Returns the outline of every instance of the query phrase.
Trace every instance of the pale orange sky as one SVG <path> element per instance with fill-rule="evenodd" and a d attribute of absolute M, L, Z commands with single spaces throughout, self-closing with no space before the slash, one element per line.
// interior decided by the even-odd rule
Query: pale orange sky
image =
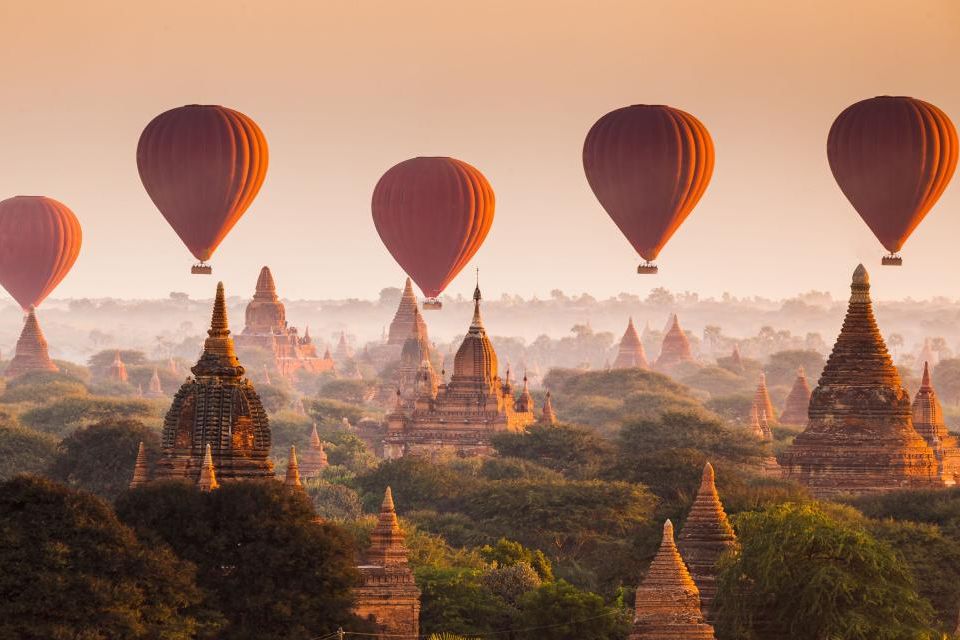
<path fill-rule="evenodd" d="M 879 268 L 882 249 L 836 187 L 824 153 L 827 132 L 834 117 L 853 101 L 881 94 L 911 95 L 935 103 L 960 124 L 960 2 L 908 1 L 712 2 L 310 2 L 56 2 L 8 0 L 0 5 L 0 197 L 43 193 L 69 204 L 84 226 L 84 246 L 77 264 L 53 296 L 157 297 L 176 289 L 209 298 L 216 279 L 224 279 L 230 294 L 250 295 L 260 265 L 272 266 L 283 295 L 293 298 L 374 297 L 381 287 L 401 285 L 403 275 L 382 245 L 370 219 L 370 195 L 379 175 L 398 161 L 417 155 L 450 155 L 474 164 L 487 176 L 497 195 L 496 219 L 484 246 L 447 293 L 469 293 L 476 264 L 486 293 L 546 294 L 554 288 L 603 296 L 623 291 L 644 295 L 652 288 L 779 297 L 814 289 L 843 293 L 858 260 L 870 268 L 878 298 L 960 296 L 954 275 L 960 267 L 960 177 L 905 246 L 903 269 Z M 188 103 L 219 103 L 242 111 L 258 121 L 270 144 L 270 169 L 258 199 L 215 254 L 213 279 L 187 274 L 192 258 L 150 202 L 139 181 L 134 155 L 140 131 L 157 112 Z M 635 103 L 665 103 L 687 110 L 705 122 L 716 144 L 716 169 L 706 196 L 660 256 L 661 274 L 652 278 L 634 274 L 639 259 L 596 201 L 582 174 L 582 140 L 594 120 L 613 108 Z"/>

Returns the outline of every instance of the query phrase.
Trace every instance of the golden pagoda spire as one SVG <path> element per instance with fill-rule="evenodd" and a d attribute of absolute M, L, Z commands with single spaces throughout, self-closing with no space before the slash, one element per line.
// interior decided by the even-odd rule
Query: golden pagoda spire
<path fill-rule="evenodd" d="M 301 488 L 302 484 L 299 469 L 295 445 L 291 445 L 290 451 L 284 484 L 289 487 Z"/>
<path fill-rule="evenodd" d="M 203 460 L 198 481 L 198 486 L 200 490 L 206 492 L 214 490 L 218 488 L 219 484 L 216 478 L 216 474 L 212 456 L 211 444 L 206 443 Z"/>
<path fill-rule="evenodd" d="M 144 484 L 148 481 L 148 467 L 144 442 L 140 441 L 138 448 L 133 476 L 128 488 L 135 488 Z"/>
<path fill-rule="evenodd" d="M 51 360 L 48 353 L 48 346 L 37 319 L 34 307 L 31 306 L 25 319 L 23 328 L 16 345 L 14 356 L 4 373 L 6 377 L 11 378 L 24 373 L 35 371 L 42 371 L 55 372 L 60 370 Z"/>
<path fill-rule="evenodd" d="M 762 371 L 759 375 L 758 385 L 755 392 L 753 404 L 760 415 L 765 415 L 768 422 L 776 422 L 776 413 L 767 387 L 765 374 Z"/>
<path fill-rule="evenodd" d="M 370 536 L 371 542 L 367 555 L 367 561 L 371 564 L 387 567 L 406 565 L 408 552 L 404 544 L 404 535 L 400 527 L 396 513 L 391 489 L 388 485 L 385 492 L 377 523 Z"/>
<path fill-rule="evenodd" d="M 202 354 L 196 365 L 191 370 L 196 376 L 225 376 L 238 377 L 243 375 L 244 369 L 240 364 L 236 356 L 233 340 L 230 336 L 227 315 L 223 283 L 219 282 L 217 286 L 216 295 L 211 320 L 211 325 L 207 332 L 208 336 L 205 340 Z"/>
<path fill-rule="evenodd" d="M 547 391 L 543 404 L 541 416 L 539 420 L 540 424 L 553 425 L 557 424 L 558 421 L 552 405 L 551 396 L 551 392 Z"/>
<path fill-rule="evenodd" d="M 480 302 L 482 298 L 478 283 L 473 294 L 474 306 L 474 310 L 469 332 L 478 332 L 484 330 L 480 310 Z"/>

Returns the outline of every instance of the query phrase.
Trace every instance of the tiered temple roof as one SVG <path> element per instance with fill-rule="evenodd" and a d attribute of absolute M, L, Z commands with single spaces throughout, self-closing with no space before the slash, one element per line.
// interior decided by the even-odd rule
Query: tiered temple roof
<path fill-rule="evenodd" d="M 838 493 L 875 493 L 899 489 L 941 486 L 935 454 L 912 425 L 910 399 L 890 358 L 874 317 L 869 292 L 869 276 L 861 264 L 853 274 L 850 302 L 842 328 L 810 402 L 807 427 L 781 456 L 780 463 L 786 477 L 807 485 L 817 497 L 829 497 Z"/>
<path fill-rule="evenodd" d="M 772 441 L 773 438 L 766 412 L 755 404 L 751 406 L 750 415 L 750 432 L 758 439 L 764 441 Z"/>
<path fill-rule="evenodd" d="M 798 426 L 804 426 L 807 421 L 807 416 L 811 393 L 805 374 L 803 367 L 800 367 L 792 388 L 785 401 L 785 408 L 780 417 L 780 423 L 785 425 Z"/>
<path fill-rule="evenodd" d="M 411 279 L 407 277 L 401 299 L 395 314 L 390 324 L 387 336 L 387 344 L 401 347 L 410 335 L 421 333 L 426 336 L 426 326 L 423 318 L 419 311 L 416 297 L 414 293 Z"/>
<path fill-rule="evenodd" d="M 149 478 L 149 471 L 146 454 L 145 446 L 142 440 L 138 447 L 138 451 L 135 463 L 133 476 L 129 484 L 129 488 L 135 488 L 147 483 Z"/>
<path fill-rule="evenodd" d="M 219 488 L 219 483 L 216 476 L 216 472 L 212 456 L 212 451 L 211 446 L 208 442 L 205 447 L 199 476 L 197 481 L 197 485 L 200 491 L 208 492 Z"/>
<path fill-rule="evenodd" d="M 771 399 L 769 393 L 766 383 L 766 378 L 764 373 L 760 373 L 758 384 L 754 395 L 753 406 L 757 411 L 758 415 L 765 416 L 767 423 L 775 423 L 777 415 Z"/>
<path fill-rule="evenodd" d="M 37 320 L 35 310 L 31 307 L 26 316 L 23 328 L 16 345 L 15 354 L 5 371 L 5 376 L 11 378 L 28 372 L 56 372 L 60 369 L 53 363 L 48 354 L 48 345 Z"/>
<path fill-rule="evenodd" d="M 617 356 L 612 365 L 612 369 L 638 368 L 648 369 L 649 365 L 646 356 L 642 342 L 638 334 L 631 317 L 628 321 L 628 325 L 622 338 L 619 344 Z"/>
<path fill-rule="evenodd" d="M 319 477 L 323 470 L 329 465 L 327 455 L 323 448 L 323 444 L 318 434 L 316 424 L 314 422 L 311 434 L 309 447 L 304 451 L 300 465 L 300 471 L 303 478 L 312 478 Z"/>
<path fill-rule="evenodd" d="M 345 332 L 341 330 L 337 345 L 334 352 L 334 357 L 337 362 L 342 363 L 353 358 L 354 352 L 347 339 Z"/>
<path fill-rule="evenodd" d="M 673 525 L 668 519 L 664 525 L 662 541 L 643 581 L 637 589 L 634 621 L 629 640 L 711 640 L 715 639 L 713 627 L 706 623 L 701 607 L 699 590 L 687 569 L 674 541 Z"/>
<path fill-rule="evenodd" d="M 695 363 L 689 339 L 681 328 L 677 314 L 673 314 L 669 327 L 663 338 L 661 350 L 655 366 L 659 371 L 668 371 L 678 365 L 686 363 Z"/>
<path fill-rule="evenodd" d="M 116 350 L 114 359 L 109 368 L 107 373 L 107 377 L 111 382 L 120 383 L 128 383 L 128 375 L 125 364 L 122 360 L 120 350 Z"/>
<path fill-rule="evenodd" d="M 291 445 L 289 455 L 288 462 L 284 482 L 285 486 L 293 488 L 302 488 L 300 472 L 295 445 Z"/>
<path fill-rule="evenodd" d="M 704 468 L 701 485 L 686 521 L 678 537 L 679 550 L 700 593 L 702 611 L 708 619 L 713 619 L 711 608 L 717 592 L 717 563 L 723 554 L 736 548 L 737 544 L 736 537 L 727 517 L 715 486 L 715 476 L 713 466 L 708 462 Z"/>
<path fill-rule="evenodd" d="M 545 395 L 544 401 L 541 414 L 539 421 L 540 424 L 555 425 L 558 421 L 557 417 L 552 406 L 551 393 L 552 392 L 548 391 Z"/>
<path fill-rule="evenodd" d="M 245 376 L 245 370 L 237 358 L 228 326 L 223 286 L 219 282 L 210 327 L 200 359 L 191 370 L 193 374 L 179 389 L 165 418 L 162 439 L 163 452 L 157 467 L 157 478 L 183 478 L 196 479 L 207 453 L 220 480 L 273 477 L 273 467 L 268 458 L 271 437 L 268 419 L 254 386 Z"/>
<path fill-rule="evenodd" d="M 945 485 L 954 486 L 960 479 L 960 443 L 956 437 L 950 434 L 944 422 L 942 409 L 931 381 L 928 363 L 925 362 L 920 387 L 914 399 L 912 407 L 912 418 L 914 427 L 932 449 L 937 459 L 938 473 Z"/>

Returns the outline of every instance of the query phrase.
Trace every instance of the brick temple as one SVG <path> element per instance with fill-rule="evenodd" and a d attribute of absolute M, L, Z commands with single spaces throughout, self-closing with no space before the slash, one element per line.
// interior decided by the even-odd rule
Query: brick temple
<path fill-rule="evenodd" d="M 8 365 L 5 371 L 5 377 L 12 378 L 26 373 L 37 372 L 56 372 L 60 370 L 49 356 L 47 342 L 38 323 L 35 310 L 32 306 L 26 316 L 23 328 L 16 344 L 14 357 Z"/>
<path fill-rule="evenodd" d="M 807 416 L 811 393 L 809 385 L 803 367 L 799 367 L 797 373 L 794 383 L 785 401 L 784 410 L 780 417 L 780 423 L 784 425 L 793 426 L 805 426 L 807 421 Z"/>
<path fill-rule="evenodd" d="M 673 314 L 667 331 L 664 335 L 660 353 L 655 364 L 655 369 L 662 372 L 668 373 L 678 366 L 685 364 L 696 364 L 689 339 L 681 328 L 677 314 Z"/>
<path fill-rule="evenodd" d="M 629 318 L 626 330 L 619 343 L 617 355 L 612 365 L 613 369 L 637 368 L 650 369 L 641 339 L 634 325 L 632 318 Z"/>

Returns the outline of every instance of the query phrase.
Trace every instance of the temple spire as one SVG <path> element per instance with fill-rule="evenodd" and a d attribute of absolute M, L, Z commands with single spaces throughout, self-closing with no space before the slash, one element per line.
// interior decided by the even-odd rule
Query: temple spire
<path fill-rule="evenodd" d="M 265 300 L 270 302 L 274 302 L 278 301 L 277 291 L 274 279 L 268 266 L 263 266 L 260 272 L 256 283 L 255 290 L 254 299 L 259 300 Z"/>
<path fill-rule="evenodd" d="M 289 487 L 301 488 L 302 484 L 299 469 L 295 445 L 291 445 L 290 451 L 284 484 Z"/>
<path fill-rule="evenodd" d="M 776 413 L 767 387 L 765 374 L 762 371 L 759 375 L 758 385 L 755 392 L 753 405 L 761 416 L 765 416 L 768 423 L 776 421 Z"/>
<path fill-rule="evenodd" d="M 204 456 L 198 481 L 198 486 L 200 490 L 205 492 L 214 490 L 218 488 L 219 484 L 216 478 L 216 474 L 212 456 L 211 446 L 208 442 L 205 446 Z"/>
<path fill-rule="evenodd" d="M 785 425 L 802 426 L 806 425 L 811 392 L 809 385 L 806 378 L 804 369 L 802 366 L 798 368 L 797 375 L 792 388 L 785 401 L 784 410 L 780 418 L 780 423 Z"/>
<path fill-rule="evenodd" d="M 144 442 L 140 441 L 138 448 L 133 476 L 128 488 L 135 488 L 145 484 L 148 480 L 148 469 L 147 460 Z"/>
<path fill-rule="evenodd" d="M 482 298 L 478 283 L 473 294 L 474 306 L 474 310 L 470 328 L 471 331 L 476 330 L 483 330 L 483 325 L 480 310 L 480 302 Z"/>
<path fill-rule="evenodd" d="M 649 366 L 641 339 L 635 327 L 632 317 L 628 318 L 628 325 L 619 343 L 617 355 L 613 363 L 612 368 L 616 369 L 635 368 L 647 369 Z"/>
<path fill-rule="evenodd" d="M 539 422 L 542 424 L 551 425 L 555 425 L 558 421 L 552 405 L 551 396 L 551 392 L 547 391 L 545 397 Z"/>
<path fill-rule="evenodd" d="M 14 356 L 4 373 L 6 377 L 11 378 L 24 373 L 36 371 L 56 372 L 60 369 L 53 363 L 49 356 L 47 343 L 38 322 L 34 308 L 30 307 L 24 322 L 23 329 L 17 342 Z"/>
<path fill-rule="evenodd" d="M 152 375 L 149 382 L 148 389 L 149 394 L 153 396 L 159 396 L 163 394 L 163 391 L 161 381 L 159 377 L 158 369 L 154 367 Z"/>
<path fill-rule="evenodd" d="M 395 509 L 391 488 L 388 486 L 385 491 L 377 523 L 370 536 L 371 543 L 367 555 L 367 563 L 386 567 L 406 565 L 408 552 L 404 544 L 404 534 L 400 528 Z"/>

